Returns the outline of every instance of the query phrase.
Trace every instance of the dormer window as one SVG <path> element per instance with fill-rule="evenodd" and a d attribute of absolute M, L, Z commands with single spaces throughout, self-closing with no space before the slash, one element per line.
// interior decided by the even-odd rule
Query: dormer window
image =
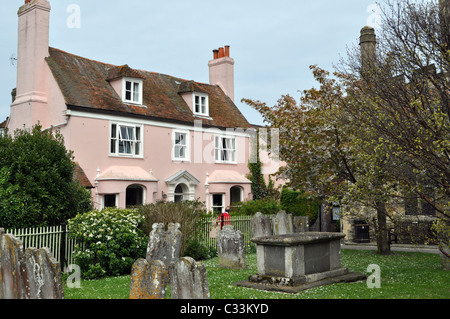
<path fill-rule="evenodd" d="M 142 103 L 143 87 L 143 83 L 142 79 L 127 78 L 123 78 L 123 85 L 122 83 L 123 93 L 122 91 L 123 102 L 137 104 L 141 105 Z"/>
<path fill-rule="evenodd" d="M 194 115 L 204 116 L 208 117 L 209 115 L 209 98 L 207 94 L 201 93 L 193 93 L 193 107 Z"/>

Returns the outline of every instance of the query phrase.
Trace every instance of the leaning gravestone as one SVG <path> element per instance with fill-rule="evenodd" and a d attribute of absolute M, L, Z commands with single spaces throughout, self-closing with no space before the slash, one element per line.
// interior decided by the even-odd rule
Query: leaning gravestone
<path fill-rule="evenodd" d="M 132 266 L 131 281 L 130 294 L 129 299 L 166 299 L 166 289 L 168 274 L 167 268 L 164 263 L 158 260 L 149 262 L 145 259 L 142 258 L 137 260 Z"/>
<path fill-rule="evenodd" d="M 203 264 L 197 262 L 190 257 L 183 257 L 171 266 L 171 276 L 170 278 L 171 294 L 172 299 L 209 299 L 210 297 L 209 288 L 206 269 Z"/>
<path fill-rule="evenodd" d="M 251 223 L 253 235 L 253 237 L 257 237 L 272 236 L 273 232 L 272 229 L 271 220 L 269 216 L 265 215 L 260 212 L 257 212 L 252 218 Z"/>
<path fill-rule="evenodd" d="M 276 214 L 277 215 L 272 218 L 273 230 L 273 235 L 278 236 L 278 235 L 293 234 L 294 232 L 293 222 L 291 213 L 287 215 L 285 211 L 281 211 Z"/>
<path fill-rule="evenodd" d="M 60 267 L 47 248 L 39 249 L 27 248 L 24 253 L 22 242 L 13 235 L 5 234 L 3 229 L 0 229 L 0 299 L 64 299 L 64 293 Z"/>
<path fill-rule="evenodd" d="M 170 223 L 168 226 L 167 232 L 164 228 L 164 224 L 160 223 L 156 223 L 152 225 L 152 230 L 149 236 L 149 239 L 146 258 L 149 262 L 155 260 L 160 260 L 168 267 L 175 262 L 176 262 L 180 255 L 181 243 L 182 234 L 180 230 L 180 223 Z"/>
<path fill-rule="evenodd" d="M 217 232 L 217 249 L 220 267 L 224 268 L 235 269 L 245 269 L 246 267 L 245 246 L 244 241 L 244 237 L 242 232 L 233 228 L 233 226 L 229 226 L 227 225 Z"/>

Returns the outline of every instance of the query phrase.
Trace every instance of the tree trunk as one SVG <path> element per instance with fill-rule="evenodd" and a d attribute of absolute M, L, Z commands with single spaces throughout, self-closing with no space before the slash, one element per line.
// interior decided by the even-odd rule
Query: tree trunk
<path fill-rule="evenodd" d="M 376 203 L 377 217 L 376 237 L 377 239 L 377 250 L 378 254 L 386 255 L 391 253 L 389 237 L 387 226 L 387 213 L 385 203 L 380 201 Z"/>

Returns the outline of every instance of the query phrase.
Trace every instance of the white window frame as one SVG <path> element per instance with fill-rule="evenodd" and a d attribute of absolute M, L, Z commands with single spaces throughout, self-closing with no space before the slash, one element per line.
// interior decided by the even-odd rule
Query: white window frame
<path fill-rule="evenodd" d="M 190 135 L 189 131 L 186 130 L 174 129 L 172 133 L 172 159 L 173 161 L 177 161 L 190 162 Z M 185 136 L 185 143 L 184 145 L 176 144 L 176 139 L 178 134 L 186 135 Z M 181 148 L 180 147 L 184 148 L 184 157 L 177 157 L 177 148 Z"/>
<path fill-rule="evenodd" d="M 111 122 L 110 126 L 109 145 L 109 150 L 110 156 L 124 157 L 133 158 L 143 158 L 143 125 L 139 125 L 126 123 Z M 120 142 L 122 141 L 125 143 L 129 143 L 130 148 L 130 152 L 120 152 Z M 127 134 L 129 133 L 128 129 L 132 129 L 133 135 L 132 137 L 128 136 L 123 136 L 122 127 L 127 129 Z M 136 136 L 139 135 L 139 138 Z M 139 134 L 136 133 L 139 132 Z"/>
<path fill-rule="evenodd" d="M 235 136 L 216 135 L 214 138 L 214 157 L 216 163 L 233 164 L 237 164 L 237 140 Z M 230 147 L 225 147 L 224 149 L 223 143 L 224 138 L 231 143 Z M 223 158 L 226 153 L 227 160 Z M 227 142 L 224 143 L 227 144 Z"/>
<path fill-rule="evenodd" d="M 192 106 L 194 115 L 202 116 L 205 117 L 209 117 L 209 95 L 204 93 L 200 93 L 194 92 L 193 95 L 193 102 Z M 204 104 L 200 102 L 204 101 Z M 198 112 L 197 108 L 199 108 Z M 199 101 L 196 100 L 198 99 Z"/>
<path fill-rule="evenodd" d="M 134 78 L 124 77 L 122 80 L 122 98 L 123 102 L 128 103 L 140 105 L 142 105 L 143 101 L 143 80 Z M 127 90 L 127 82 L 131 82 L 131 88 Z M 130 92 L 130 98 L 127 98 L 127 92 Z M 137 84 L 137 89 L 136 87 Z"/>

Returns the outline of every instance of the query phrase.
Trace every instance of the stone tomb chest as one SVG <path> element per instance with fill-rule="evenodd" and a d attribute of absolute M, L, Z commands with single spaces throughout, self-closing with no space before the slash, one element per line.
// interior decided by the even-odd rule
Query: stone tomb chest
<path fill-rule="evenodd" d="M 356 281 L 366 278 L 363 274 L 349 272 L 348 268 L 342 268 L 340 254 L 341 254 L 340 241 L 345 235 L 340 233 L 306 232 L 291 234 L 253 238 L 252 240 L 257 246 L 257 254 L 258 274 L 250 276 L 248 281 L 234 283 L 238 286 L 266 290 L 296 293 L 302 290 L 343 281 Z"/>

